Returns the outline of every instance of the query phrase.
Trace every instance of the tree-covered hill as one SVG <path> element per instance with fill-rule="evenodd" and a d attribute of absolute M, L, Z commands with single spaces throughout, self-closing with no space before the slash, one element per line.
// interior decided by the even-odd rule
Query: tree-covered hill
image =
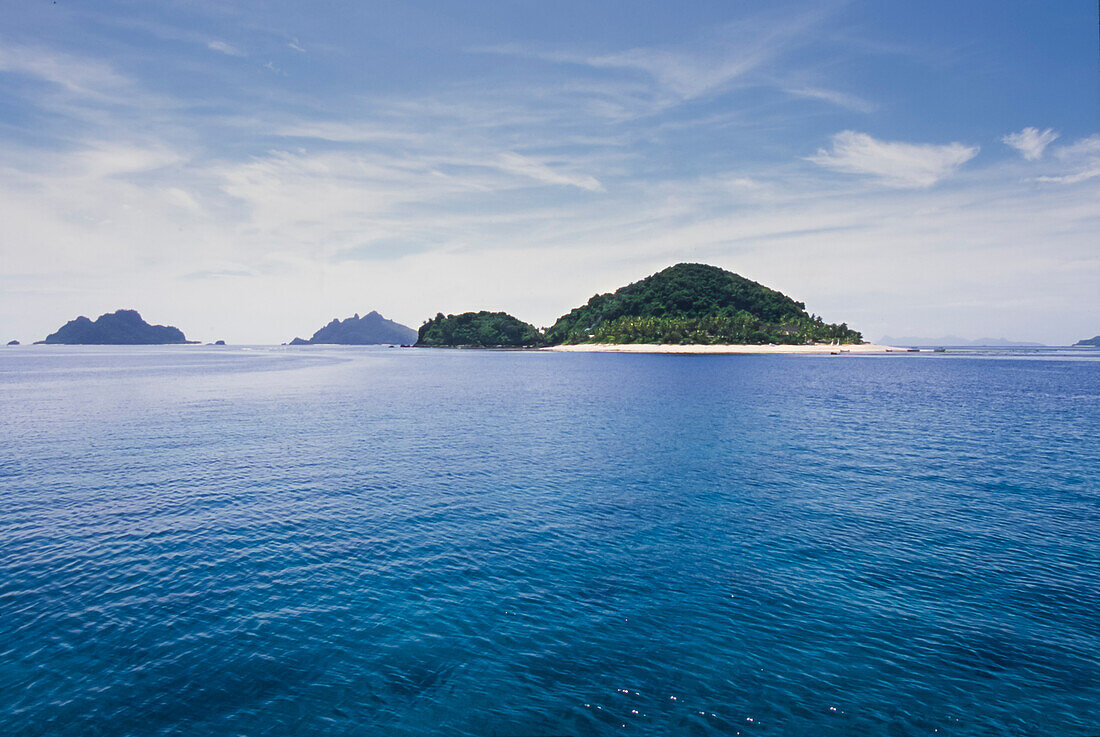
<path fill-rule="evenodd" d="M 535 347 L 543 342 L 541 332 L 533 326 L 503 312 L 480 311 L 445 316 L 441 313 L 424 324 L 419 331 L 417 346 L 482 347 Z"/>
<path fill-rule="evenodd" d="M 863 337 L 845 324 L 829 324 L 806 312 L 804 304 L 739 275 L 714 266 L 684 263 L 673 266 L 609 294 L 596 295 L 584 305 L 563 316 L 547 331 L 546 340 L 549 344 L 589 342 L 612 343 L 641 343 L 758 344 L 769 343 L 802 344 L 817 342 L 859 343 Z"/>

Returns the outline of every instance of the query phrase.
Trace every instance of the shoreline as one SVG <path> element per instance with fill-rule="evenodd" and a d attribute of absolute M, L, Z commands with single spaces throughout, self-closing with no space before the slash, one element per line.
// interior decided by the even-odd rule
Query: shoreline
<path fill-rule="evenodd" d="M 868 343 L 843 345 L 829 344 L 795 345 L 765 344 L 761 345 L 743 344 L 599 344 L 594 343 L 552 346 L 538 349 L 544 351 L 569 352 L 665 354 L 697 354 L 800 355 L 863 354 L 906 353 L 917 352 L 913 349 Z"/>

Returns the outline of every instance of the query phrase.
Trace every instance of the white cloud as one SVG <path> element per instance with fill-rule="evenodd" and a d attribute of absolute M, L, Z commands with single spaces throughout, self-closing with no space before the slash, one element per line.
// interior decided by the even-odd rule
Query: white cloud
<path fill-rule="evenodd" d="M 358 122 L 349 123 L 332 121 L 317 121 L 315 122 L 301 122 L 278 128 L 274 131 L 275 135 L 291 138 L 306 138 L 339 143 L 362 143 L 386 141 L 412 141 L 420 137 L 410 131 L 370 123 Z"/>
<path fill-rule="evenodd" d="M 870 113 L 877 110 L 877 105 L 855 95 L 825 88 L 815 87 L 798 87 L 784 90 L 789 94 L 799 97 L 819 100 L 857 112 Z"/>
<path fill-rule="evenodd" d="M 818 7 L 799 13 L 768 17 L 763 15 L 720 26 L 690 45 L 640 47 L 607 53 L 589 53 L 568 49 L 551 49 L 511 44 L 470 49 L 475 52 L 501 54 L 564 64 L 571 64 L 644 75 L 654 83 L 661 105 L 668 105 L 726 91 L 736 82 L 777 62 L 782 55 L 796 45 L 829 14 L 829 8 Z M 762 74 L 757 74 L 752 83 L 773 84 Z"/>
<path fill-rule="evenodd" d="M 760 65 L 764 61 L 774 55 L 773 51 L 761 45 L 748 48 L 739 48 L 721 58 L 715 58 L 660 49 L 634 49 L 618 53 L 584 58 L 583 62 L 594 67 L 616 68 L 646 73 L 659 84 L 679 97 L 690 99 L 721 88 Z"/>
<path fill-rule="evenodd" d="M 164 190 L 165 200 L 185 210 L 194 215 L 203 215 L 203 210 L 201 206 L 190 193 L 183 189 L 176 187 L 169 187 Z"/>
<path fill-rule="evenodd" d="M 1071 184 L 1077 183 L 1100 176 L 1100 133 L 1066 146 L 1059 147 L 1055 153 L 1057 159 L 1068 166 L 1068 173 L 1038 177 L 1038 181 Z"/>
<path fill-rule="evenodd" d="M 74 153 L 70 158 L 84 177 L 92 179 L 99 179 L 110 176 L 133 174 L 151 171 L 180 163 L 184 159 L 179 153 L 160 145 L 142 147 L 133 145 L 108 142 L 94 144 Z"/>
<path fill-rule="evenodd" d="M 219 40 L 209 40 L 206 45 L 210 49 L 226 55 L 239 57 L 244 56 L 243 52 L 227 43 Z"/>
<path fill-rule="evenodd" d="M 928 188 L 953 173 L 978 153 L 979 148 L 956 142 L 944 145 L 911 143 L 879 140 L 867 134 L 848 130 L 834 135 L 830 149 L 821 149 L 807 160 L 827 168 L 842 172 L 874 176 L 887 186 L 905 188 Z"/>
<path fill-rule="evenodd" d="M 128 80 L 114 70 L 112 66 L 94 59 L 82 58 L 51 50 L 29 47 L 0 44 L 0 72 L 25 74 L 59 86 L 70 92 L 85 96 L 102 96 L 106 90 L 115 90 L 128 84 Z"/>
<path fill-rule="evenodd" d="M 1025 159 L 1031 161 L 1039 159 L 1048 145 L 1058 138 L 1059 134 L 1050 128 L 1041 131 L 1035 127 L 1027 127 L 1018 132 L 1009 134 L 1002 137 L 1004 143 L 1018 150 Z"/>
<path fill-rule="evenodd" d="M 547 164 L 513 152 L 507 152 L 500 155 L 497 160 L 497 165 L 501 170 L 530 178 L 543 183 L 550 184 L 571 186 L 590 191 L 603 191 L 603 186 L 598 179 L 589 175 L 577 174 L 552 167 Z"/>

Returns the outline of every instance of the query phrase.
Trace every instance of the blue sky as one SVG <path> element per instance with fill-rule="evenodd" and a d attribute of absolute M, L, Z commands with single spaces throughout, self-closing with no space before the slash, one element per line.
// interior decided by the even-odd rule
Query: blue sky
<path fill-rule="evenodd" d="M 435 313 L 500 308 L 542 326 L 586 299 L 680 261 L 710 262 L 782 290 L 829 320 L 845 320 L 869 336 L 950 334 L 1067 343 L 1100 332 L 1100 96 L 1094 2 L 556 2 L 78 3 L 35 0 L 6 7 L 0 47 L 0 337 L 35 341 L 71 317 L 132 306 L 151 321 L 175 324 L 195 338 L 277 343 L 311 332 L 331 318 L 374 309 L 414 327 Z"/>

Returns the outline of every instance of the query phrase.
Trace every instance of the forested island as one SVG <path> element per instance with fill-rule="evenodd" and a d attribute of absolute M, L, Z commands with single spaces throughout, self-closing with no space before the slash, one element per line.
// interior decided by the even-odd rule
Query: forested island
<path fill-rule="evenodd" d="M 137 310 L 121 309 L 115 312 L 102 315 L 93 321 L 82 315 L 70 321 L 39 343 L 49 344 L 90 345 L 147 345 L 184 344 L 197 342 L 187 340 L 183 332 L 174 326 L 151 325 L 143 320 Z"/>
<path fill-rule="evenodd" d="M 637 343 L 718 345 L 723 344 L 756 344 L 805 345 L 815 343 L 861 344 L 863 335 L 844 324 L 830 324 L 807 312 L 803 303 L 727 270 L 708 265 L 683 263 L 670 267 L 611 293 L 598 295 L 564 315 L 544 331 L 503 312 L 483 312 L 444 316 L 440 314 L 420 328 L 417 346 L 537 347 L 586 343 L 623 344 Z"/>
<path fill-rule="evenodd" d="M 843 323 L 833 325 L 806 311 L 804 303 L 727 270 L 705 264 L 679 263 L 608 294 L 598 294 L 558 319 L 544 330 L 504 312 L 484 311 L 435 316 L 415 331 L 375 312 L 332 321 L 315 332 L 309 340 L 294 338 L 290 345 L 338 344 L 342 345 L 403 344 L 431 347 L 521 348 L 563 347 L 587 344 L 612 345 L 732 346 L 749 345 L 809 346 L 815 344 L 862 344 L 862 334 Z M 50 344 L 130 345 L 191 343 L 177 327 L 147 324 L 136 311 L 125 309 L 99 316 L 94 322 L 83 315 L 69 322 L 40 342 Z M 1078 342 L 1078 345 L 1100 345 L 1100 337 Z"/>
<path fill-rule="evenodd" d="M 1100 335 L 1099 335 L 1090 339 L 1083 339 L 1074 344 L 1074 346 L 1083 347 L 1100 347 Z"/>
<path fill-rule="evenodd" d="M 416 346 L 455 347 L 499 347 L 504 348 L 537 347 L 545 343 L 544 335 L 535 327 L 503 312 L 480 311 L 445 316 L 441 313 L 424 324 L 419 331 Z"/>
<path fill-rule="evenodd" d="M 289 345 L 310 345 L 327 344 L 350 345 L 395 344 L 410 344 L 417 340 L 418 335 L 416 331 L 406 326 L 385 318 L 375 310 L 361 317 L 357 314 L 344 320 L 335 319 L 315 332 L 308 341 L 295 337 Z"/>

